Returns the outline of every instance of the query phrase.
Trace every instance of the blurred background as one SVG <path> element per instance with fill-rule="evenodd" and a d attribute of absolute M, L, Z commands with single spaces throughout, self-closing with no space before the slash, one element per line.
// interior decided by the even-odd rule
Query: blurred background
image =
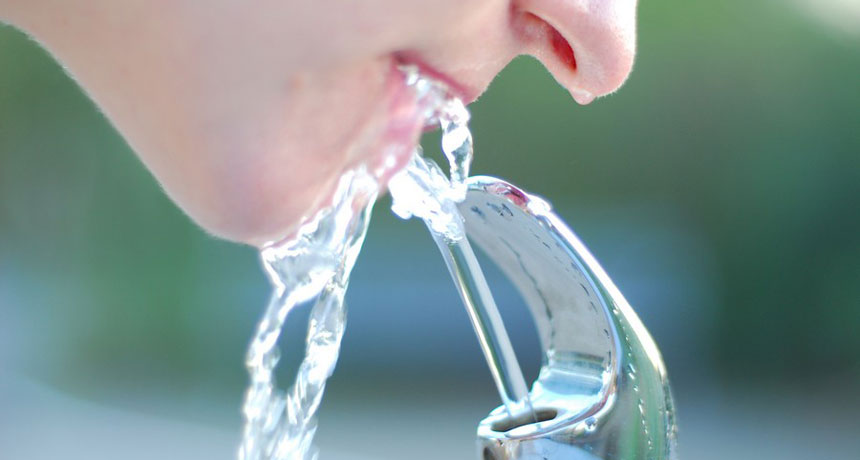
<path fill-rule="evenodd" d="M 686 459 L 854 459 L 860 449 L 860 229 L 860 4 L 850 0 L 728 1 L 713 2 L 645 1 L 640 6 L 640 50 L 633 76 L 620 92 L 581 108 L 532 59 L 517 59 L 472 107 L 476 155 L 473 172 L 498 176 L 549 199 L 609 272 L 661 346 L 674 386 L 680 421 L 680 454 Z M 252 249 L 214 240 L 193 225 L 167 198 L 128 147 L 56 62 L 20 32 L 0 25 L 0 459 L 118 458 L 194 458 L 233 459 L 240 426 L 239 406 L 246 382 L 242 355 L 270 291 Z M 467 318 L 436 249 L 420 223 L 397 221 L 384 200 L 379 204 L 349 292 L 350 315 L 341 358 L 324 400 L 318 437 L 323 458 L 474 458 L 474 427 L 499 401 Z M 493 270 L 490 277 L 528 378 L 535 378 L 540 359 L 534 327 L 510 286 Z M 282 382 L 287 382 L 300 355 L 307 312 L 291 316 L 285 338 Z M 426 150 L 436 153 L 438 137 L 428 136 Z"/>

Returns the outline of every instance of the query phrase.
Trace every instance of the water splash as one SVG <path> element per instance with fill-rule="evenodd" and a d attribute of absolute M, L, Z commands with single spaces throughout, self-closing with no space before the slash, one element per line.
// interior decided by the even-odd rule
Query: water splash
<path fill-rule="evenodd" d="M 466 190 L 465 182 L 468 177 L 473 155 L 473 145 L 471 132 L 468 125 L 470 114 L 461 100 L 451 94 L 446 86 L 441 82 L 422 76 L 414 66 L 405 66 L 401 69 L 404 73 L 407 85 L 414 89 L 419 106 L 428 127 L 438 123 L 442 131 L 442 149 L 449 163 L 450 169 L 450 181 L 442 175 L 442 180 L 435 180 L 433 192 L 441 194 L 442 201 L 451 200 L 459 203 L 465 198 Z M 412 157 L 420 157 L 422 152 L 418 149 Z"/>

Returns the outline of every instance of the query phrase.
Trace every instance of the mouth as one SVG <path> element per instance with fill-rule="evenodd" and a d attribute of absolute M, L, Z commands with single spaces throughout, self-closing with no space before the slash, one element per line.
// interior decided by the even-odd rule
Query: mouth
<path fill-rule="evenodd" d="M 415 66 L 422 75 L 436 80 L 445 85 L 450 95 L 459 98 L 466 104 L 473 102 L 483 92 L 459 81 L 433 67 L 413 53 L 395 53 L 391 58 L 385 83 L 384 110 L 385 115 L 380 119 L 381 124 L 370 130 L 365 139 L 363 151 L 368 153 L 360 157 L 370 169 L 384 187 L 395 173 L 406 166 L 416 146 L 420 141 L 421 133 L 435 129 L 435 126 L 428 125 L 417 105 L 412 88 L 407 86 L 404 74 L 400 68 L 404 66 Z"/>
<path fill-rule="evenodd" d="M 420 73 L 445 84 L 452 95 L 460 99 L 463 103 L 467 105 L 475 101 L 483 91 L 458 80 L 426 62 L 418 53 L 407 51 L 396 52 L 393 56 L 394 60 L 396 66 L 410 65 L 417 67 Z"/>

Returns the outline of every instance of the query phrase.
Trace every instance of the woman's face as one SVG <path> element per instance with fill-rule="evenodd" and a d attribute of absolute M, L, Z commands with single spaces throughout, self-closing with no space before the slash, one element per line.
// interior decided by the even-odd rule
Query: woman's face
<path fill-rule="evenodd" d="M 528 53 L 537 57 L 580 104 L 616 90 L 630 73 L 635 49 L 635 0 L 272 0 L 249 2 L 239 0 L 155 2 L 147 0 L 93 0 L 56 6 L 53 13 L 21 13 L 19 22 L 60 58 L 125 136 L 175 201 L 205 229 L 229 239 L 258 244 L 287 235 L 300 219 L 324 204 L 340 172 L 363 161 L 379 168 L 390 155 L 402 163 L 418 137 L 421 123 L 395 66 L 409 63 L 448 83 L 453 92 L 468 102 L 478 97 L 503 67 L 515 56 Z M 383 181 L 393 172 L 379 169 Z"/>

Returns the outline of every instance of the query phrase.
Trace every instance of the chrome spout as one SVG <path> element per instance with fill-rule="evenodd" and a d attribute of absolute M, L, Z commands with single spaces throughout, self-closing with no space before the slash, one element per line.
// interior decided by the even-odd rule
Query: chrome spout
<path fill-rule="evenodd" d="M 670 460 L 675 458 L 676 430 L 672 397 L 664 365 L 657 347 L 639 319 L 610 279 L 581 242 L 551 210 L 547 203 L 499 179 L 478 176 L 469 178 L 467 197 L 457 206 L 464 219 L 467 236 L 506 274 L 522 295 L 536 323 L 543 354 L 542 368 L 529 394 L 537 417 L 511 418 L 504 407 L 497 408 L 478 425 L 478 456 L 484 460 L 639 460 Z"/>

